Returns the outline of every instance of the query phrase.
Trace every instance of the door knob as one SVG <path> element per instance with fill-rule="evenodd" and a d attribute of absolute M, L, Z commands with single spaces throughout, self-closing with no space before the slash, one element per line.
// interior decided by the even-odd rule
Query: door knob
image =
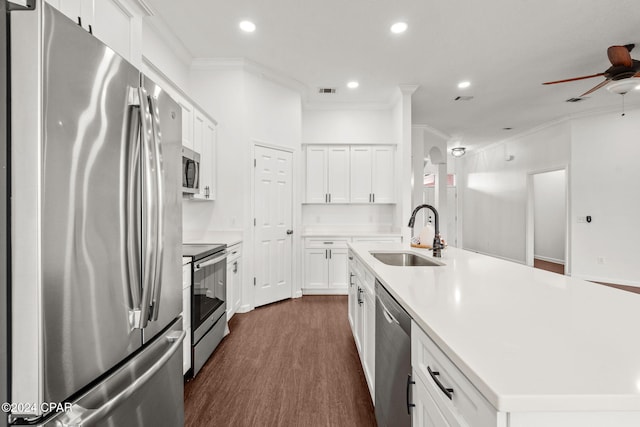
<path fill-rule="evenodd" d="M 286 234 L 290 235 L 293 234 L 293 230 L 289 229 L 286 231 Z"/>

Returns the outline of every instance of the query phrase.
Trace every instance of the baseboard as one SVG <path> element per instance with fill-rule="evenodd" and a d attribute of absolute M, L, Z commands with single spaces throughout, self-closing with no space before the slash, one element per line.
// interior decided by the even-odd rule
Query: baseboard
<path fill-rule="evenodd" d="M 252 307 L 250 305 L 246 304 L 245 305 L 241 305 L 236 311 L 236 313 L 246 313 L 250 311 L 252 311 Z"/>
<path fill-rule="evenodd" d="M 534 259 L 540 260 L 542 261 L 549 262 L 562 265 L 565 265 L 565 261 L 563 260 L 537 255 L 534 254 Z"/>
<path fill-rule="evenodd" d="M 348 293 L 348 289 L 302 289 L 302 295 L 347 295 Z"/>

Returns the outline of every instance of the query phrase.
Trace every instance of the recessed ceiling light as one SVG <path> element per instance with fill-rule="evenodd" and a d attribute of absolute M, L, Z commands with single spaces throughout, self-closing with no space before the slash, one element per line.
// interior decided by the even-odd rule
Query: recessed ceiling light
<path fill-rule="evenodd" d="M 463 89 L 470 87 L 471 83 L 468 81 L 463 81 L 459 83 L 458 84 L 458 88 Z"/>
<path fill-rule="evenodd" d="M 253 22 L 245 20 L 239 23 L 239 27 L 242 31 L 249 32 L 253 32 L 256 30 L 256 26 Z"/>
<path fill-rule="evenodd" d="M 355 89 L 355 88 L 359 87 L 359 83 L 356 81 L 351 81 L 347 83 L 347 87 L 351 89 Z"/>
<path fill-rule="evenodd" d="M 399 34 L 405 32 L 408 28 L 408 24 L 404 22 L 398 22 L 394 24 L 390 27 L 390 31 L 395 34 Z"/>

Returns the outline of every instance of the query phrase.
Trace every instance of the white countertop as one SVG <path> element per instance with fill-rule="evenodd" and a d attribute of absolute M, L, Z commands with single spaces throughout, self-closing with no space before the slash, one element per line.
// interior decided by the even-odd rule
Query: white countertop
<path fill-rule="evenodd" d="M 183 232 L 183 244 L 225 244 L 229 247 L 242 242 L 243 238 L 243 232 L 240 230 L 218 230 L 214 231 L 194 232 Z"/>
<path fill-rule="evenodd" d="M 401 237 L 401 233 L 381 232 L 359 232 L 337 231 L 326 230 L 324 231 L 315 231 L 303 232 L 302 237 L 375 237 L 391 237 L 395 238 L 397 237 Z"/>
<path fill-rule="evenodd" d="M 356 256 L 368 266 L 387 289 L 498 411 L 640 411 L 640 295 L 552 273 L 491 257 L 453 248 L 446 249 L 439 260 L 447 266 L 435 267 L 398 267 L 386 265 L 374 258 L 368 250 L 410 251 L 431 257 L 431 251 L 411 248 L 405 244 L 372 245 L 365 243 L 351 243 L 351 247 Z"/>

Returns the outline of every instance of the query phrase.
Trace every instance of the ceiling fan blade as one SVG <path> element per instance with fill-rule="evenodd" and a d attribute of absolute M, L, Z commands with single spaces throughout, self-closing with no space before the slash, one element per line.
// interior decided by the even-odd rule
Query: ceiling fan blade
<path fill-rule="evenodd" d="M 580 98 L 584 97 L 588 95 L 605 86 L 611 80 L 607 79 L 605 80 L 588 91 L 579 96 L 581 97 Z"/>
<path fill-rule="evenodd" d="M 610 61 L 613 66 L 617 66 L 632 67 L 633 63 L 629 50 L 626 46 L 610 46 L 607 50 L 607 54 Z"/>
<path fill-rule="evenodd" d="M 556 84 L 561 83 L 569 82 L 573 81 L 586 79 L 603 76 L 606 74 L 604 73 L 599 73 L 597 74 L 573 78 L 561 80 L 542 83 L 544 85 Z"/>

